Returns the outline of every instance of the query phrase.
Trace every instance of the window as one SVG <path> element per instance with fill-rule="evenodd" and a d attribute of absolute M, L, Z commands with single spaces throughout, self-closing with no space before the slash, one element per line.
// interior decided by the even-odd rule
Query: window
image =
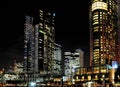
<path fill-rule="evenodd" d="M 102 29 L 102 26 L 100 26 L 100 31 L 104 31 Z"/>
<path fill-rule="evenodd" d="M 103 0 L 93 0 L 93 2 L 96 2 L 101 1 Z"/>
<path fill-rule="evenodd" d="M 99 45 L 99 39 L 94 39 L 94 47 L 98 47 Z"/>
<path fill-rule="evenodd" d="M 94 53 L 94 59 L 99 59 L 99 49 L 95 49 L 93 55 Z"/>
<path fill-rule="evenodd" d="M 99 73 L 99 67 L 94 67 L 94 73 Z"/>
<path fill-rule="evenodd" d="M 101 73 L 106 73 L 107 69 L 107 67 L 105 66 L 101 66 Z"/>
<path fill-rule="evenodd" d="M 97 26 L 93 28 L 93 32 L 98 32 L 99 31 L 99 27 Z"/>
<path fill-rule="evenodd" d="M 93 32 L 98 32 L 99 31 L 99 27 L 97 26 L 93 28 Z"/>
<path fill-rule="evenodd" d="M 98 22 L 99 14 L 98 11 L 97 13 L 96 11 L 93 15 L 93 25 L 100 23 Z"/>
<path fill-rule="evenodd" d="M 91 80 L 91 76 L 89 74 L 88 79 L 89 80 Z"/>
<path fill-rule="evenodd" d="M 107 10 L 107 3 L 98 1 L 99 2 L 94 2 L 92 5 L 92 11 L 97 10 L 95 9 L 100 9 Z"/>

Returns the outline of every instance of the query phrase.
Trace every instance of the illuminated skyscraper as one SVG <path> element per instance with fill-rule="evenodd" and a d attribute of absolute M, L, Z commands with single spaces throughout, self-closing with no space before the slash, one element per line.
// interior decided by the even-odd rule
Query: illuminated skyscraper
<path fill-rule="evenodd" d="M 33 64 L 34 60 L 33 62 L 34 58 L 34 31 L 33 22 L 33 18 L 29 16 L 25 16 L 25 23 L 24 36 L 24 71 L 30 73 L 32 73 L 34 71 L 33 68 L 34 64 L 33 66 L 34 62 Z"/>
<path fill-rule="evenodd" d="M 35 28 L 34 32 L 35 30 L 35 39 L 34 37 L 35 45 L 35 56 L 34 65 L 34 69 L 37 73 L 38 71 L 38 47 L 39 49 L 38 45 L 38 41 L 39 31 L 38 32 L 39 28 L 39 26 L 40 25 L 36 24 L 34 30 Z"/>
<path fill-rule="evenodd" d="M 38 70 L 43 71 L 44 71 L 44 73 L 48 74 L 52 74 L 52 67 L 54 55 L 54 48 L 55 40 L 54 35 L 55 37 L 54 23 L 55 17 L 55 13 L 44 10 L 39 10 L 39 18 L 40 16 L 39 24 L 39 28 L 38 32 L 39 30 L 38 43 L 38 48 L 39 46 L 38 51 Z"/>
<path fill-rule="evenodd" d="M 61 48 L 62 46 L 58 44 L 55 43 L 54 55 L 53 62 L 53 71 L 54 75 L 61 75 L 62 73 L 62 52 Z"/>
<path fill-rule="evenodd" d="M 118 61 L 120 65 L 120 0 L 117 0 L 118 8 L 118 39 L 119 37 L 118 41 L 119 43 L 117 49 L 118 47 Z"/>
<path fill-rule="evenodd" d="M 117 1 L 115 0 L 93 0 L 91 1 L 90 14 L 90 65 L 95 65 L 110 64 L 111 59 L 112 60 L 116 60 L 117 59 L 116 56 L 116 47 L 118 43 L 118 36 L 117 29 L 118 31 L 117 22 Z"/>
<path fill-rule="evenodd" d="M 80 49 L 76 49 L 75 52 L 64 52 L 64 58 L 65 56 L 64 61 L 64 66 L 65 70 L 63 71 L 65 71 L 65 75 L 68 76 L 68 75 L 72 75 L 72 72 L 76 72 L 73 70 L 78 67 L 84 67 L 84 52 Z"/>

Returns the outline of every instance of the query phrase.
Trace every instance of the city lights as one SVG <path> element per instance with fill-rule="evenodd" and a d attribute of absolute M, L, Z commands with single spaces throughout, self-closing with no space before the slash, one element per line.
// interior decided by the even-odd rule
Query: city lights
<path fill-rule="evenodd" d="M 27 87 L 119 87 L 120 83 L 120 61 L 119 63 L 120 57 L 120 44 L 119 39 L 120 27 L 118 27 L 118 20 L 120 23 L 120 17 L 118 14 L 117 8 L 120 3 L 120 0 L 119 3 L 115 0 L 91 0 L 90 5 L 87 9 L 89 9 L 89 19 L 86 21 L 89 22 L 89 26 L 85 28 L 78 24 L 82 22 L 76 23 L 79 18 L 77 18 L 77 15 L 82 18 L 87 18 L 79 15 L 83 13 L 79 8 L 80 14 L 76 14 L 70 7 L 70 13 L 63 16 L 66 9 L 62 7 L 62 10 L 58 8 L 53 7 L 48 9 L 43 7 L 30 10 L 30 14 L 24 14 L 24 32 L 23 49 L 22 47 L 23 56 L 21 61 L 19 57 L 14 61 L 13 65 L 6 70 L 2 69 L 0 71 L 0 86 L 12 86 L 16 87 L 20 86 Z M 80 31 L 85 29 L 85 34 L 75 33 L 75 27 L 77 30 L 77 24 Z M 84 44 L 83 40 L 87 35 L 89 38 L 88 42 L 89 48 Z M 67 42 L 65 46 L 64 41 L 67 39 L 62 35 L 65 34 L 71 40 Z M 76 36 L 83 39 L 77 40 L 73 37 Z M 72 31 L 71 36 L 68 36 L 69 31 Z M 86 33 L 88 27 L 89 35 Z M 61 22 L 56 18 L 60 17 Z M 66 32 L 61 31 L 63 28 Z M 12 51 L 16 53 L 16 49 Z M 81 4 L 84 0 L 81 0 Z M 61 16 L 60 12 L 62 13 L 62 18 Z M 66 24 L 72 24 L 70 26 Z M 58 33 L 58 39 L 56 38 Z M 3 52 L 4 56 L 7 52 L 5 53 Z M 16 58 L 16 55 L 12 56 Z M 59 31 L 57 31 L 57 26 Z M 74 44 L 79 44 L 78 46 Z M 16 47 L 19 48 L 19 45 Z M 81 35 L 80 37 L 77 35 Z M 72 17 L 74 20 L 73 22 Z M 61 41 L 61 43 L 58 42 Z M 75 26 L 74 24 L 75 21 Z"/>
<path fill-rule="evenodd" d="M 30 87 L 36 87 L 36 83 L 35 82 L 31 82 L 29 86 Z"/>
<path fill-rule="evenodd" d="M 108 6 L 107 8 L 107 3 L 103 2 L 94 2 L 92 5 L 92 11 L 96 10 L 97 9 L 107 10 Z"/>

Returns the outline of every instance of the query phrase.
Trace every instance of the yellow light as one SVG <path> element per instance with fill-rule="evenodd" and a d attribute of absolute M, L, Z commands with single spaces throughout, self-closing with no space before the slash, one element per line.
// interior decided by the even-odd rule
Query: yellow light
<path fill-rule="evenodd" d="M 88 76 L 88 80 L 91 80 L 91 76 Z"/>
<path fill-rule="evenodd" d="M 107 3 L 103 2 L 96 2 L 92 4 L 92 11 L 97 10 L 95 9 L 100 9 L 107 10 L 108 6 L 107 8 Z"/>
<path fill-rule="evenodd" d="M 102 75 L 103 79 L 105 76 L 106 75 Z"/>

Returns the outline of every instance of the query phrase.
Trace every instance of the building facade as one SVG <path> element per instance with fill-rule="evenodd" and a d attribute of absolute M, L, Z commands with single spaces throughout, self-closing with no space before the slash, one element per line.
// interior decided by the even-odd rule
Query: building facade
<path fill-rule="evenodd" d="M 117 29 L 118 31 L 117 22 L 117 1 L 115 0 L 93 0 L 91 1 L 90 14 L 90 65 L 94 65 L 96 66 L 106 64 L 110 64 L 112 60 L 116 60 L 117 59 L 116 56 L 116 47 L 118 43 L 118 36 Z"/>
<path fill-rule="evenodd" d="M 117 58 L 119 65 L 120 63 L 120 9 L 119 11 L 120 7 L 120 0 L 117 0 L 118 8 L 118 43 L 119 43 L 117 47 L 118 49 L 117 53 L 118 51 L 118 57 L 117 55 L 118 60 Z"/>
<path fill-rule="evenodd" d="M 79 56 L 80 61 L 79 59 L 80 62 L 80 67 L 84 67 L 84 52 L 80 49 L 76 49 L 75 54 L 78 54 Z"/>
<path fill-rule="evenodd" d="M 64 61 L 65 75 L 68 76 L 69 75 L 73 75 L 71 74 L 76 71 L 73 70 L 78 67 L 83 67 L 84 65 L 84 52 L 80 49 L 76 49 L 75 52 L 64 52 L 64 58 L 65 56 Z"/>
<path fill-rule="evenodd" d="M 61 76 L 62 74 L 62 52 L 61 48 L 62 46 L 58 44 L 55 43 L 54 55 L 53 62 L 53 71 L 54 75 L 58 75 Z"/>
<path fill-rule="evenodd" d="M 84 67 L 76 68 L 75 77 L 74 75 L 76 85 L 83 85 L 89 87 L 97 87 L 95 86 L 103 87 L 111 87 L 111 85 L 114 86 L 116 85 L 115 78 L 116 80 L 115 75 L 116 70 L 118 67 L 118 61 L 119 57 L 117 57 L 118 55 L 118 50 L 119 52 L 118 46 L 119 42 L 118 37 L 119 39 L 118 32 L 119 31 L 118 24 L 118 5 L 117 0 L 91 0 L 90 12 L 89 16 L 90 14 L 90 67 Z"/>
<path fill-rule="evenodd" d="M 55 19 L 55 13 L 49 11 L 43 10 L 39 10 L 39 19 L 40 17 L 39 22 L 39 28 L 38 32 L 39 30 L 38 43 L 38 70 L 41 71 L 42 71 L 46 74 L 51 74 L 53 73 L 52 68 L 53 61 L 54 55 L 54 51 L 55 35 L 54 23 Z"/>
<path fill-rule="evenodd" d="M 24 26 L 25 24 L 24 35 L 24 72 L 28 73 L 32 73 L 34 71 L 33 68 L 34 64 L 33 66 L 34 54 L 34 32 L 33 21 L 33 17 L 27 16 L 25 16 L 25 22 Z"/>

